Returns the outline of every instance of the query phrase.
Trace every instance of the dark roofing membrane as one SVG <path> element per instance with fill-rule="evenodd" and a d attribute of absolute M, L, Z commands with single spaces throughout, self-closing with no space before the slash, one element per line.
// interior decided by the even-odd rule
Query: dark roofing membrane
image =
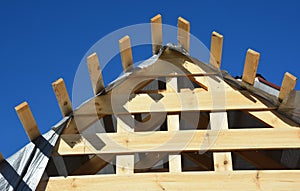
<path fill-rule="evenodd" d="M 58 139 L 61 133 L 66 126 L 71 117 L 62 118 L 62 120 L 52 127 L 52 129 L 38 138 L 33 142 L 29 143 L 13 155 L 0 164 L 0 190 L 35 190 L 46 169 L 52 150 Z M 282 102 L 279 102 L 276 95 L 278 91 L 276 87 L 272 87 L 270 84 L 256 80 L 254 87 L 230 76 L 226 71 L 220 71 L 213 66 L 205 64 L 192 57 L 182 48 L 169 43 L 167 46 L 162 47 L 158 54 L 153 56 L 139 65 L 131 71 L 125 73 L 111 83 L 103 90 L 98 94 L 101 95 L 110 91 L 115 87 L 121 85 L 130 75 L 137 73 L 143 69 L 150 67 L 160 59 L 168 59 L 174 64 L 183 64 L 182 60 L 186 60 L 194 63 L 200 66 L 205 72 L 215 72 L 221 74 L 224 80 L 230 85 L 240 90 L 245 90 L 277 107 L 277 111 L 299 124 L 300 122 L 300 91 L 292 91 Z M 282 151 L 281 162 L 283 164 L 289 168 L 299 168 L 299 158 L 300 154 L 299 150 L 290 149 Z M 244 163 L 237 159 L 237 163 L 241 163 L 240 166 L 246 166 L 250 164 Z"/>

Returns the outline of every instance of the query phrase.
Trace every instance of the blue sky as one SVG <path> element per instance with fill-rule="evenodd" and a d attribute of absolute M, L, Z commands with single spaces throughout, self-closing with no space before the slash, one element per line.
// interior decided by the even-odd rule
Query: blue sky
<path fill-rule="evenodd" d="M 224 35 L 223 55 L 221 68 L 227 70 L 234 76 L 242 74 L 246 50 L 252 48 L 260 52 L 261 56 L 258 72 L 262 74 L 271 82 L 280 85 L 285 72 L 288 71 L 296 76 L 300 76 L 300 63 L 299 58 L 300 46 L 300 1 L 261 1 L 257 0 L 247 1 L 217 1 L 213 0 L 197 1 L 173 1 L 169 0 L 161 1 L 128 1 L 42 1 L 0 1 L 0 62 L 1 66 L 0 75 L 1 84 L 0 103 L 1 128 L 0 139 L 0 151 L 7 157 L 14 153 L 29 141 L 23 128 L 15 112 L 14 107 L 23 101 L 27 101 L 30 105 L 40 130 L 44 133 L 49 130 L 51 126 L 62 118 L 52 88 L 51 83 L 60 77 L 64 78 L 69 92 L 72 92 L 73 81 L 78 66 L 82 58 L 92 45 L 105 35 L 120 28 L 135 24 L 149 22 L 149 19 L 159 13 L 163 15 L 163 23 L 176 26 L 178 17 L 182 16 L 191 22 L 191 33 L 209 47 L 211 31 L 215 30 Z M 113 69 L 104 71 L 104 80 L 108 81 L 121 72 L 121 63 Z M 135 49 L 134 56 L 149 57 L 151 53 L 150 47 Z M 299 91 L 300 83 L 296 87 Z M 116 62 L 121 59 L 116 58 Z"/>

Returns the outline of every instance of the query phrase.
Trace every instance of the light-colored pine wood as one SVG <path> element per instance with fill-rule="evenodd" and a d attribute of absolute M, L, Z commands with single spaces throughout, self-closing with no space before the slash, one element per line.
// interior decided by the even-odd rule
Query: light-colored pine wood
<path fill-rule="evenodd" d="M 133 68 L 133 61 L 131 45 L 130 40 L 130 38 L 127 34 L 126 36 L 119 40 L 120 51 L 122 63 L 123 68 L 124 72 L 125 72 Z"/>
<path fill-rule="evenodd" d="M 1 152 L 0 153 L 0 164 L 3 160 L 4 162 L 4 158 Z"/>
<path fill-rule="evenodd" d="M 279 94 L 278 98 L 281 100 L 283 100 L 290 92 L 294 90 L 296 83 L 297 78 L 291 74 L 287 72 L 286 72 L 284 76 L 284 79 L 283 79 Z"/>
<path fill-rule="evenodd" d="M 214 67 L 220 68 L 221 64 L 222 55 L 223 41 L 223 35 L 220 34 L 214 31 L 212 34 L 211 40 L 210 53 L 210 64 L 216 66 Z"/>
<path fill-rule="evenodd" d="M 162 16 L 159 14 L 152 18 L 151 19 L 151 25 L 152 43 L 152 49 L 153 55 L 158 53 L 160 48 L 162 47 Z"/>
<path fill-rule="evenodd" d="M 221 130 L 217 132 L 209 130 L 194 130 L 174 132 L 164 131 L 150 133 L 148 132 L 136 132 L 118 133 L 96 134 L 98 138 L 85 136 L 77 135 L 61 135 L 58 147 L 58 153 L 62 155 L 67 155 L 106 154 L 126 154 L 138 152 L 177 152 L 183 149 L 186 151 L 197 151 L 201 150 L 220 151 L 224 152 L 234 150 L 275 149 L 300 148 L 300 130 L 295 128 L 282 129 L 267 128 L 265 129 L 237 129 Z M 106 145 L 99 149 L 94 148 L 91 144 L 95 145 L 99 139 Z M 75 145 L 73 143 L 77 141 Z"/>
<path fill-rule="evenodd" d="M 91 81 L 93 90 L 94 91 L 94 95 L 96 95 L 101 92 L 100 91 L 104 89 L 104 84 L 101 70 L 100 65 L 100 63 L 98 57 L 96 53 L 94 53 L 87 57 L 87 60 L 88 68 L 89 72 Z"/>
<path fill-rule="evenodd" d="M 213 154 L 214 166 L 214 170 L 217 171 L 231 171 L 233 170 L 232 161 L 231 152 L 217 152 L 219 153 L 214 152 Z M 210 124 L 211 130 L 216 131 L 216 133 L 220 130 L 227 130 L 228 128 L 228 123 L 227 112 L 211 112 L 210 115 Z"/>
<path fill-rule="evenodd" d="M 116 174 L 133 174 L 134 172 L 134 154 L 130 154 L 132 155 L 117 155 L 116 158 Z M 126 124 L 122 119 L 118 117 L 117 120 L 117 133 L 129 133 L 134 131 L 135 130 L 128 125 L 130 124 Z M 128 120 L 127 122 L 129 122 Z"/>
<path fill-rule="evenodd" d="M 256 171 L 251 171 L 208 172 L 196 172 L 174 173 L 142 173 L 125 176 L 111 175 L 80 176 L 70 177 L 51 177 L 47 185 L 46 191 L 68 190 L 79 191 L 79 190 L 92 191 L 101 189 L 107 191 L 127 190 L 134 191 L 149 190 L 154 191 L 158 190 L 175 191 L 187 190 L 192 191 L 197 191 L 201 190 L 210 191 L 214 191 L 218 190 L 227 191 L 237 190 L 250 191 L 256 190 L 259 191 L 263 190 L 282 191 L 298 190 L 300 186 L 300 170 L 264 171 Z"/>
<path fill-rule="evenodd" d="M 24 102 L 19 105 L 15 107 L 15 109 L 22 124 L 30 140 L 30 141 L 34 141 L 35 139 L 41 135 L 37 125 L 30 108 L 27 102 Z"/>
<path fill-rule="evenodd" d="M 181 17 L 179 17 L 178 20 L 178 44 L 182 46 L 185 50 L 189 52 L 190 50 L 190 25 L 189 21 L 188 21 Z"/>
<path fill-rule="evenodd" d="M 169 172 L 176 173 L 180 172 L 182 171 L 181 160 L 181 154 L 175 153 L 171 153 L 169 156 Z M 180 125 L 179 116 L 178 114 L 168 114 L 167 117 L 167 123 L 168 131 L 175 132 L 180 130 L 179 123 Z M 178 92 L 178 87 L 177 78 L 167 78 L 166 81 L 166 90 L 169 92 Z"/>
<path fill-rule="evenodd" d="M 251 86 L 252 84 L 253 86 L 256 75 L 257 70 L 260 57 L 260 53 L 257 52 L 251 49 L 248 49 L 246 56 L 244 67 L 244 69 L 242 79 L 245 82 L 249 83 Z"/>
<path fill-rule="evenodd" d="M 67 116 L 73 111 L 71 103 L 66 87 L 63 79 L 61 78 L 56 81 L 52 83 L 52 85 L 54 92 L 56 96 L 57 101 L 59 105 L 61 112 L 63 116 Z"/>

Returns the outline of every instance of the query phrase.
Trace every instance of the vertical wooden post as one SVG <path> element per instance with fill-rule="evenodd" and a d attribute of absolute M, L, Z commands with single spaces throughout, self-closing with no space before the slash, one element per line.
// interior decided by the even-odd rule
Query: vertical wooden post
<path fill-rule="evenodd" d="M 35 139 L 41 135 L 35 120 L 29 106 L 27 102 L 24 102 L 19 105 L 15 107 L 15 109 L 20 120 L 30 140 L 30 141 L 34 141 Z"/>
<path fill-rule="evenodd" d="M 152 42 L 152 49 L 153 55 L 158 53 L 160 49 L 162 46 L 162 16 L 159 14 L 152 18 L 151 19 Z"/>
<path fill-rule="evenodd" d="M 283 100 L 290 92 L 294 90 L 296 83 L 297 78 L 291 74 L 287 72 L 286 72 L 283 79 L 279 94 L 278 98 L 281 100 Z"/>
<path fill-rule="evenodd" d="M 66 87 L 63 79 L 61 78 L 56 81 L 52 83 L 52 86 L 58 102 L 61 112 L 63 116 L 67 116 L 68 115 L 73 111 L 71 103 Z"/>
<path fill-rule="evenodd" d="M 182 45 L 182 46 L 185 50 L 189 52 L 190 50 L 190 23 L 186 20 L 181 17 L 179 17 L 178 20 L 178 44 Z"/>
<path fill-rule="evenodd" d="M 170 154 L 169 157 L 169 172 L 173 173 L 174 172 L 180 172 L 182 171 L 181 158 L 181 154 L 177 154 L 177 153 L 175 154 Z M 167 117 L 167 123 L 168 131 L 178 131 L 180 130 L 180 126 L 179 115 L 177 114 L 168 114 Z M 167 81 L 166 86 L 167 93 L 168 92 L 178 92 L 177 78 L 167 78 L 166 81 Z"/>
<path fill-rule="evenodd" d="M 222 55 L 223 41 L 223 35 L 220 34 L 214 31 L 212 34 L 211 40 L 210 53 L 210 64 L 216 66 L 214 67 L 220 68 Z"/>
<path fill-rule="evenodd" d="M 253 50 L 249 49 L 248 49 L 245 61 L 243 74 L 242 79 L 245 82 L 249 83 L 249 84 L 253 86 L 256 75 L 258 65 L 260 57 L 260 53 L 257 52 Z"/>
<path fill-rule="evenodd" d="M 124 72 L 133 68 L 133 61 L 131 45 L 130 40 L 130 38 L 127 34 L 126 36 L 119 40 L 120 51 L 122 62 L 122 64 Z"/>
<path fill-rule="evenodd" d="M 104 84 L 102 74 L 100 67 L 100 63 L 98 57 L 96 53 L 94 53 L 87 57 L 87 60 L 88 68 L 89 72 L 91 81 L 94 94 L 95 95 L 96 95 L 101 92 L 100 91 L 104 89 Z"/>
<path fill-rule="evenodd" d="M 214 163 L 214 167 L 215 171 L 231 171 L 233 170 L 232 163 L 231 152 L 214 152 L 213 155 Z M 211 112 L 210 115 L 211 130 L 215 130 L 216 131 L 219 129 L 228 129 L 228 125 L 227 112 Z"/>
<path fill-rule="evenodd" d="M 132 154 L 130 155 L 117 155 L 116 158 L 116 174 L 133 174 L 134 172 L 134 155 Z M 131 132 L 135 131 L 118 117 L 117 120 L 117 133 L 124 132 Z"/>

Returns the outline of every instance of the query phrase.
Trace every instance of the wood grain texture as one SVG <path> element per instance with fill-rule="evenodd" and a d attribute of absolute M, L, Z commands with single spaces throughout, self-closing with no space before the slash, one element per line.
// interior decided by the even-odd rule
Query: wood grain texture
<path fill-rule="evenodd" d="M 126 36 L 119 40 L 120 53 L 121 55 L 122 65 L 124 72 L 133 68 L 133 61 L 131 45 L 130 40 L 130 38 L 127 34 Z"/>
<path fill-rule="evenodd" d="M 209 191 L 222 190 L 226 191 L 239 190 L 247 191 L 260 190 L 285 191 L 298 190 L 300 186 L 300 170 L 283 170 L 281 171 L 246 171 L 212 172 L 195 172 L 173 173 L 145 173 L 129 175 L 125 176 L 111 175 L 80 176 L 68 177 L 51 177 L 46 188 L 47 191 L 67 190 L 71 190 L 75 191 L 79 190 L 92 191 L 97 190 L 100 188 L 107 191 L 128 190 L 134 191 L 147 190 L 151 191 L 164 190 L 170 190 L 174 191 L 189 190 L 193 191 L 204 190 Z"/>
<path fill-rule="evenodd" d="M 61 155 L 74 155 L 99 154 L 124 154 L 144 152 L 178 152 L 183 150 L 188 151 L 200 151 L 205 150 L 227 152 L 225 151 L 272 149 L 300 148 L 300 129 L 280 129 L 268 128 L 266 129 L 235 129 L 215 131 L 207 130 L 194 130 L 173 132 L 163 131 L 150 133 L 146 132 L 109 133 L 105 134 L 97 134 L 97 136 L 89 137 L 87 136 L 83 137 L 79 135 L 61 135 L 58 147 L 58 153 Z M 96 148 L 91 145 L 103 144 L 102 148 Z"/>
<path fill-rule="evenodd" d="M 284 79 L 283 79 L 279 94 L 278 98 L 281 100 L 282 100 L 292 91 L 293 91 L 296 85 L 296 82 L 297 78 L 291 74 L 287 72 L 286 72 L 284 76 Z"/>
<path fill-rule="evenodd" d="M 19 105 L 15 107 L 15 109 L 20 120 L 26 132 L 28 137 L 29 137 L 30 141 L 34 141 L 35 139 L 41 135 L 37 125 L 30 108 L 27 102 L 24 102 Z"/>
<path fill-rule="evenodd" d="M 190 50 L 190 25 L 189 21 L 188 21 L 181 17 L 179 17 L 178 20 L 178 44 L 182 46 L 185 50 L 189 52 Z"/>
<path fill-rule="evenodd" d="M 162 16 L 159 14 L 152 18 L 151 19 L 151 29 L 152 45 L 152 49 L 153 55 L 157 54 L 162 46 Z"/>
<path fill-rule="evenodd" d="M 59 105 L 61 112 L 63 116 L 67 116 L 73 111 L 71 102 L 69 96 L 68 92 L 67 91 L 66 86 L 63 79 L 61 78 L 56 81 L 52 83 L 52 85 L 54 92 L 56 96 L 57 101 Z"/>
<path fill-rule="evenodd" d="M 222 55 L 223 41 L 223 35 L 220 34 L 214 31 L 212 34 L 211 40 L 210 53 L 210 64 L 216 66 L 214 67 L 220 68 L 221 64 Z"/>
<path fill-rule="evenodd" d="M 94 91 L 94 95 L 96 95 L 101 92 L 100 91 L 104 89 L 104 83 L 100 66 L 100 63 L 98 57 L 96 53 L 94 53 L 87 57 L 87 63 L 89 72 L 92 85 L 93 91 Z"/>
<path fill-rule="evenodd" d="M 260 57 L 260 53 L 257 52 L 253 50 L 249 49 L 248 50 L 246 56 L 242 78 L 243 81 L 252 85 L 254 84 L 254 82 L 256 75 L 257 70 Z"/>

